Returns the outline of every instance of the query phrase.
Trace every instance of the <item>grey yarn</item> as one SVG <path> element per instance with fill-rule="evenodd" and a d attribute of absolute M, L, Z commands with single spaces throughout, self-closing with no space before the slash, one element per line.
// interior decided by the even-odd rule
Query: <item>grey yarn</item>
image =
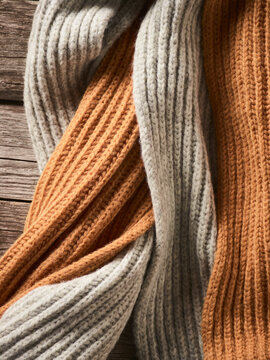
<path fill-rule="evenodd" d="M 43 286 L 32 291 L 18 301 L 5 312 L 0 321 L 0 360 L 38 359 L 50 360 L 63 359 L 94 359 L 99 360 L 106 359 L 113 348 L 129 318 L 140 290 L 149 256 L 151 251 L 153 234 L 150 230 L 149 234 L 139 239 L 108 264 L 88 275 L 60 284 Z"/>
<path fill-rule="evenodd" d="M 61 138 L 66 128 L 73 116 L 92 75 L 105 52 L 119 36 L 132 22 L 136 17 L 144 4 L 144 0 L 40 0 L 34 18 L 29 42 L 25 77 L 24 100 L 26 115 L 34 149 L 40 171 L 42 171 L 48 159 Z"/>
<path fill-rule="evenodd" d="M 139 124 L 142 153 L 154 210 L 156 234 L 155 244 L 150 263 L 135 310 L 135 330 L 137 346 L 141 359 L 202 359 L 202 345 L 200 327 L 203 302 L 213 261 L 216 239 L 216 223 L 214 202 L 211 178 L 208 161 L 209 138 L 211 123 L 210 109 L 204 79 L 201 48 L 201 0 L 157 0 L 144 19 L 138 34 L 134 59 L 134 99 Z"/>
<path fill-rule="evenodd" d="M 146 15 L 139 30 L 134 59 L 134 99 L 139 124 L 142 152 L 154 209 L 155 221 L 155 235 L 152 231 L 143 239 L 139 239 L 113 261 L 89 275 L 63 283 L 39 288 L 31 292 L 9 308 L 0 320 L 0 359 L 105 359 L 119 337 L 134 307 L 134 329 L 138 353 L 140 360 L 199 359 L 203 358 L 200 328 L 202 307 L 214 256 L 216 236 L 216 221 L 209 158 L 213 151 L 211 115 L 204 80 L 201 49 L 201 28 L 200 24 L 202 0 L 157 0 Z M 49 102 L 44 102 L 45 109 L 39 109 L 44 119 L 44 127 L 57 134 L 53 120 L 68 122 L 67 109 L 73 108 L 63 102 L 64 86 L 55 92 L 57 108 L 50 117 Z M 46 146 L 45 156 L 38 161 L 42 164 L 54 146 L 33 130 L 32 136 L 36 143 L 36 150 Z M 29 99 L 29 106 L 40 101 L 40 96 L 34 92 Z M 33 27 L 32 38 L 42 22 L 42 18 L 36 17 Z M 57 50 L 53 41 L 47 51 L 52 54 Z M 41 67 L 36 70 L 40 77 L 45 76 Z M 30 119 L 36 128 L 40 121 Z M 74 78 L 74 86 L 80 83 Z M 60 135 L 62 130 L 60 124 L 58 128 Z M 33 78 L 33 85 L 39 82 Z M 55 54 L 56 63 L 59 55 Z M 44 98 L 49 95 L 45 91 Z"/>

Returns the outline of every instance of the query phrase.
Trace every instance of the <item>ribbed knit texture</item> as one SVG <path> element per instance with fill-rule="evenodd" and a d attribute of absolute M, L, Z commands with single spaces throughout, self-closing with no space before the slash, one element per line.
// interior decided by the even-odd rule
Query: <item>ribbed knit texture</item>
<path fill-rule="evenodd" d="M 151 249 L 153 236 L 151 232 L 145 239 L 138 239 L 128 248 L 128 252 L 123 252 L 114 260 L 91 274 L 59 284 L 40 287 L 30 292 L 8 309 L 0 319 L 0 360 L 22 360 L 42 359 L 46 360 L 81 359 L 105 360 L 113 348 L 129 318 L 140 289 Z"/>
<path fill-rule="evenodd" d="M 86 92 L 73 119 L 45 168 L 38 183 L 28 216 L 24 232 L 21 236 L 0 260 L 0 314 L 13 302 L 31 289 L 42 285 L 56 283 L 87 274 L 110 260 L 128 244 L 143 235 L 154 223 L 151 201 L 141 157 L 138 139 L 139 134 L 132 94 L 132 64 L 136 31 L 136 26 L 132 26 L 119 40 L 104 59 Z"/>
<path fill-rule="evenodd" d="M 137 16 L 145 1 L 141 0 L 40 0 L 34 18 L 29 43 L 26 67 L 24 99 L 26 114 L 34 149 L 40 170 L 43 170 L 44 166 L 57 145 L 76 110 L 92 75 L 105 52 L 119 36 L 132 22 Z"/>
<path fill-rule="evenodd" d="M 134 306 L 135 334 L 139 358 L 143 360 L 162 359 L 202 359 L 202 345 L 200 333 L 201 311 L 214 256 L 216 236 L 216 224 L 211 177 L 208 161 L 208 153 L 212 157 L 213 151 L 211 115 L 205 87 L 201 53 L 201 0 L 157 0 L 147 14 L 140 28 L 136 43 L 133 78 L 135 107 L 139 125 L 142 154 L 153 205 L 156 226 L 154 232 L 150 232 L 148 237 L 137 240 L 114 260 L 91 274 L 68 281 L 35 289 L 11 306 L 0 319 L 0 346 L 6 359 L 20 358 L 29 359 L 38 357 L 46 347 L 45 359 L 85 358 L 104 359 L 120 334 Z M 80 292 L 81 296 L 76 296 L 76 288 Z"/>
<path fill-rule="evenodd" d="M 214 202 L 207 152 L 211 123 L 210 108 L 207 97 L 203 71 L 201 51 L 201 9 L 202 1 L 194 0 L 157 0 L 143 21 L 137 37 L 134 61 L 134 99 L 139 124 L 142 153 L 153 203 L 156 233 L 155 245 L 144 283 L 135 310 L 136 339 L 138 351 L 141 359 L 202 359 L 202 350 L 200 328 L 202 308 L 214 255 L 216 238 L 216 226 Z"/>
<path fill-rule="evenodd" d="M 270 83 L 269 43 L 270 39 L 270 3 L 266 0 L 206 0 L 204 9 L 203 32 L 204 55 L 208 86 L 214 113 L 218 155 L 218 179 L 217 200 L 218 234 L 216 255 L 203 312 L 202 329 L 205 359 L 265 360 L 270 358 L 270 259 L 269 255 L 270 225 L 270 101 L 269 95 Z"/>

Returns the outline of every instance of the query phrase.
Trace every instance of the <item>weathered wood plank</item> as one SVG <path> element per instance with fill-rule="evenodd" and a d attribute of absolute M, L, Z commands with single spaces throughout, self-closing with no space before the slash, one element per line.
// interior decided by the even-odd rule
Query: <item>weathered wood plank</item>
<path fill-rule="evenodd" d="M 33 195 L 35 186 L 38 180 L 39 175 L 36 162 L 21 161 L 5 159 L 0 159 L 0 198 L 4 199 L 15 200 L 32 200 Z"/>
<path fill-rule="evenodd" d="M 24 109 L 22 105 L 18 104 L 14 104 L 0 104 L 0 158 L 6 158 L 19 160 L 23 160 L 36 161 L 32 146 L 32 145 L 28 128 L 26 121 Z"/>
<path fill-rule="evenodd" d="M 0 229 L 0 257 L 2 257 L 6 251 L 16 240 L 21 234 L 20 232 L 8 230 L 4 230 Z"/>
<path fill-rule="evenodd" d="M 2 256 L 7 249 L 12 245 L 21 234 L 23 230 L 25 220 L 30 204 L 30 203 L 15 202 L 7 201 L 0 201 L 0 256 Z"/>
<path fill-rule="evenodd" d="M 0 228 L 1 230 L 17 232 L 21 233 L 23 230 L 24 225 L 27 213 L 31 203 L 23 202 L 5 201 L 1 200 L 0 203 Z"/>
<path fill-rule="evenodd" d="M 18 0 L 1 0 L 0 3 L 0 99 L 9 100 L 22 100 L 23 96 L 23 79 L 28 40 L 31 28 L 32 20 L 35 9 L 36 9 L 37 1 Z"/>

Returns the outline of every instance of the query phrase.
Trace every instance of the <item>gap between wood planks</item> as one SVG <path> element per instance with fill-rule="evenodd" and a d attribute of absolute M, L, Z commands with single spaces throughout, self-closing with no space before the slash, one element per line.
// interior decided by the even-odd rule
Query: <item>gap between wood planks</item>
<path fill-rule="evenodd" d="M 23 104 L 16 102 L 9 102 L 5 103 L 1 100 L 0 105 L 0 257 L 5 252 L 22 233 L 25 219 L 28 211 L 38 177 L 38 171 L 32 147 L 24 112 Z"/>

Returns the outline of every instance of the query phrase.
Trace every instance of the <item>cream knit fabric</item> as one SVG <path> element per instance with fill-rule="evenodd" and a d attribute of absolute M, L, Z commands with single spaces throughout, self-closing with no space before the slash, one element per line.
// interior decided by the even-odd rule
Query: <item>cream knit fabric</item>
<path fill-rule="evenodd" d="M 60 284 L 45 286 L 35 289 L 19 300 L 5 312 L 0 321 L 0 360 L 39 359 L 50 360 L 63 359 L 94 359 L 99 360 L 106 359 L 113 348 L 130 316 L 140 289 L 152 245 L 152 232 L 143 239 L 139 239 L 114 260 L 100 269 L 86 276 Z"/>
<path fill-rule="evenodd" d="M 93 73 L 104 54 L 112 44 L 137 16 L 145 0 L 40 0 L 34 18 L 29 42 L 25 80 L 24 99 L 26 115 L 34 149 L 40 171 L 42 171 L 46 163 L 74 114 Z"/>
<path fill-rule="evenodd" d="M 141 359 L 200 359 L 202 355 L 202 345 L 200 331 L 201 315 L 203 302 L 213 261 L 216 237 L 216 221 L 212 185 L 208 161 L 207 148 L 213 150 L 209 140 L 212 125 L 202 65 L 201 42 L 201 0 L 170 0 L 166 1 L 158 0 L 143 20 L 137 39 L 134 61 L 134 96 L 140 131 L 142 153 L 151 193 L 156 225 L 156 238 L 151 260 L 136 307 L 135 318 L 138 349 Z"/>
<path fill-rule="evenodd" d="M 0 359 L 105 359 L 117 340 L 129 317 L 134 306 L 135 334 L 139 359 L 202 359 L 200 328 L 202 307 L 214 256 L 216 236 L 216 224 L 213 194 L 208 154 L 213 152 L 211 115 L 204 80 L 201 51 L 201 0 L 157 0 L 148 12 L 141 25 L 137 39 L 134 63 L 134 98 L 140 130 L 142 153 L 152 198 L 155 218 L 155 229 L 142 239 L 138 239 L 128 250 L 116 259 L 92 274 L 63 283 L 39 288 L 30 293 L 13 305 L 0 320 Z M 55 80 L 55 73 L 46 75 L 50 65 L 46 61 L 31 74 L 30 69 L 32 62 L 44 51 L 44 44 L 47 44 L 47 54 L 62 72 L 62 63 L 57 59 L 65 57 L 76 58 L 79 50 L 75 47 L 60 54 L 56 43 L 47 40 L 41 45 L 33 45 L 37 54 L 31 55 L 31 43 L 27 65 L 26 96 L 27 114 L 41 168 L 61 135 L 76 104 L 71 102 L 72 96 L 67 96 L 66 89 L 79 89 L 81 84 L 74 68 L 74 79 L 66 85 L 69 78 L 65 64 L 59 83 L 43 89 L 43 94 L 30 91 L 30 76 L 33 87 L 43 81 Z M 38 30 L 49 16 L 45 16 L 54 2 L 44 0 L 35 18 L 31 38 L 36 38 Z M 81 69 L 87 69 L 86 59 L 98 57 L 92 54 L 88 43 L 89 57 L 80 58 Z M 78 35 L 82 31 L 85 18 L 81 15 L 76 19 Z M 79 1 L 81 12 L 92 11 L 90 5 L 84 9 L 82 5 L 88 3 Z M 53 98 L 54 104 L 49 100 L 51 87 L 55 92 Z M 51 18 L 51 27 L 55 26 L 57 16 Z M 85 36 L 82 40 L 82 48 L 89 37 Z M 100 24 L 97 20 L 91 29 L 95 29 Z M 39 118 L 32 110 L 38 107 Z M 94 54 L 102 54 L 100 49 Z M 46 32 L 41 36 L 46 38 Z"/>

